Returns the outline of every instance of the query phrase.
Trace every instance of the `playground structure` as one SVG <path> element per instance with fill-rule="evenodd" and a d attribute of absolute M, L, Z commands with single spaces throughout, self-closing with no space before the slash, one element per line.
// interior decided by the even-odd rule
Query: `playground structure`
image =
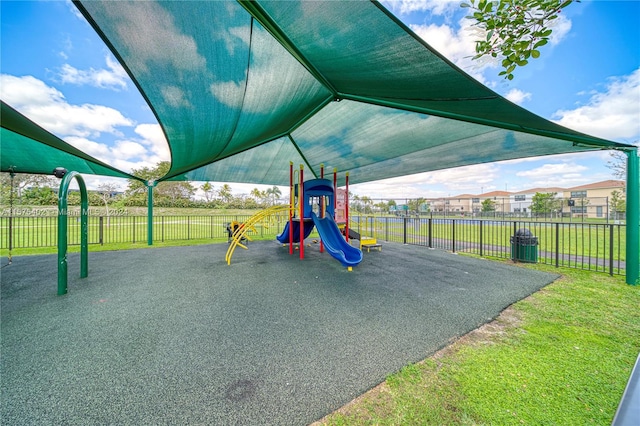
<path fill-rule="evenodd" d="M 264 220 L 274 214 L 289 210 L 289 219 L 282 232 L 277 238 L 280 243 L 289 245 L 289 255 L 294 253 L 294 244 L 298 243 L 300 259 L 304 259 L 304 241 L 315 228 L 320 236 L 320 252 L 326 251 L 350 271 L 362 261 L 362 250 L 349 244 L 348 213 L 348 172 L 347 176 L 347 189 L 339 194 L 344 196 L 338 204 L 337 196 L 337 172 L 334 168 L 334 182 L 324 178 L 324 165 L 321 166 L 321 178 L 304 181 L 304 170 L 301 164 L 299 172 L 299 182 L 294 184 L 293 163 L 290 163 L 290 205 L 276 206 L 256 214 L 243 224 L 235 229 L 231 236 L 231 242 L 225 259 L 230 265 L 232 254 L 236 247 L 247 248 L 241 241 L 246 238 L 250 239 L 247 234 L 259 222 Z M 338 223 L 345 225 L 343 233 Z"/>
<path fill-rule="evenodd" d="M 365 249 L 369 252 L 373 248 L 377 249 L 381 252 L 382 246 L 379 242 L 378 244 L 376 237 L 367 236 L 363 236 L 358 232 L 352 229 L 348 229 L 348 237 L 351 239 L 358 240 L 360 244 L 360 250 Z M 343 235 L 346 231 L 346 229 L 342 229 Z"/>
<path fill-rule="evenodd" d="M 256 224 L 266 222 L 273 216 L 285 211 L 291 211 L 291 205 L 278 205 L 259 212 L 251 217 L 245 222 L 236 227 L 232 227 L 232 232 L 229 241 L 229 246 L 224 260 L 230 265 L 233 253 L 238 246 L 244 249 L 248 249 L 244 242 L 251 241 L 250 232 L 257 232 L 255 226 Z"/>

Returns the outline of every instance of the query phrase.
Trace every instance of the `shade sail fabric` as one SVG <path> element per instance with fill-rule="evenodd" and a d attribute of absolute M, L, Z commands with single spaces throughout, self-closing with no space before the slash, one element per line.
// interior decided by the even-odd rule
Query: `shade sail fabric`
<path fill-rule="evenodd" d="M 590 136 L 560 126 L 518 107 L 465 74 L 426 44 L 377 2 L 352 0 L 318 1 L 130 1 L 87 0 L 74 2 L 127 70 L 154 112 L 168 140 L 173 164 L 163 180 L 205 180 L 278 185 L 289 185 L 289 163 L 305 165 L 309 177 L 319 177 L 321 163 L 330 171 L 337 168 L 341 184 L 347 171 L 352 184 L 465 165 L 526 157 L 624 147 L 628 146 Z"/>
<path fill-rule="evenodd" d="M 63 167 L 70 171 L 76 171 L 80 173 L 126 178 L 139 179 L 108 165 L 84 153 L 45 130 L 27 118 L 5 103 L 1 101 L 0 119 L 1 123 L 0 136 L 0 164 L 2 172 L 9 172 L 37 174 L 51 174 L 56 167 Z"/>

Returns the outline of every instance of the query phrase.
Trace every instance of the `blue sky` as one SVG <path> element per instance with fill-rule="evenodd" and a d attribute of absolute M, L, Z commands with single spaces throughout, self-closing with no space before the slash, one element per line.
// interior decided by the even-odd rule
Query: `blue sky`
<path fill-rule="evenodd" d="M 500 70 L 495 64 L 480 64 L 469 59 L 474 53 L 473 35 L 458 1 L 415 0 L 411 1 L 389 1 L 382 3 L 431 45 L 468 73 L 502 95 L 535 113 L 571 128 L 612 140 L 637 144 L 640 136 L 640 1 L 581 1 L 566 8 L 554 30 L 553 41 L 542 49 L 542 56 L 516 72 L 514 81 L 509 82 L 497 76 Z M 69 1 L 11 1 L 1 0 L 0 90 L 2 99 L 57 135 L 90 154 L 126 171 L 168 159 L 169 152 L 157 122 L 141 96 L 103 43 Z M 354 192 L 374 198 L 434 197 L 501 190 L 517 191 L 535 187 L 569 187 L 613 178 L 607 162 L 610 158 L 607 152 L 587 154 L 554 156 L 471 166 L 352 186 Z M 235 194 L 248 193 L 255 185 L 231 184 Z M 88 176 L 89 187 L 109 179 Z M 112 180 L 123 188 L 127 185 L 124 180 Z"/>

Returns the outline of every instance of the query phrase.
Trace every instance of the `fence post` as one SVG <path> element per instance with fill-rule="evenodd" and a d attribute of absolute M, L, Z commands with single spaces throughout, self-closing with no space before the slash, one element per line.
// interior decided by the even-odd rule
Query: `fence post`
<path fill-rule="evenodd" d="M 428 219 L 428 246 L 429 248 L 433 248 L 432 234 L 433 229 L 432 222 L 432 217 Z"/>
<path fill-rule="evenodd" d="M 135 234 L 135 220 L 136 216 L 132 216 L 132 243 L 136 244 L 135 243 L 136 241 Z"/>
<path fill-rule="evenodd" d="M 153 245 L 153 189 L 157 183 L 153 178 L 147 182 L 148 192 L 148 200 L 147 205 L 148 203 L 147 220 L 147 243 L 149 246 Z"/>
<path fill-rule="evenodd" d="M 456 219 L 452 219 L 452 252 L 455 253 L 456 251 L 456 226 L 455 228 Z"/>
<path fill-rule="evenodd" d="M 559 223 L 556 223 L 555 226 L 555 265 L 557 269 L 559 266 Z"/>
<path fill-rule="evenodd" d="M 407 218 L 405 215 L 403 218 L 403 244 L 407 244 Z"/>
<path fill-rule="evenodd" d="M 483 222 L 481 219 L 479 222 L 479 233 L 480 247 L 479 254 L 482 258 L 483 254 Z"/>
<path fill-rule="evenodd" d="M 103 216 L 99 216 L 99 241 L 100 245 L 103 245 L 103 237 L 104 233 L 103 228 Z"/>
<path fill-rule="evenodd" d="M 387 217 L 385 217 L 385 240 L 388 241 L 389 241 L 389 218 Z"/>
<path fill-rule="evenodd" d="M 161 216 L 161 239 L 163 243 L 164 241 L 164 231 L 165 227 L 164 226 L 164 216 Z"/>
<path fill-rule="evenodd" d="M 609 241 L 609 249 L 610 253 L 609 258 L 609 275 L 613 277 L 614 259 L 614 255 L 613 257 L 614 249 L 614 225 L 612 224 L 608 226 L 610 230 Z"/>
<path fill-rule="evenodd" d="M 13 248 L 13 213 L 12 211 L 8 219 L 8 248 L 10 254 Z"/>
<path fill-rule="evenodd" d="M 187 240 L 190 240 L 190 216 L 187 216 Z"/>

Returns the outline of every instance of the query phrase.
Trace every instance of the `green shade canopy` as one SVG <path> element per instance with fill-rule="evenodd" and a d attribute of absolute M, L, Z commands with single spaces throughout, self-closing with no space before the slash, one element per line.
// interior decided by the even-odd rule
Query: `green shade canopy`
<path fill-rule="evenodd" d="M 319 177 L 321 164 L 339 171 L 340 185 L 347 171 L 353 184 L 447 168 L 525 157 L 626 147 L 630 145 L 604 140 L 559 126 L 511 103 L 465 74 L 420 39 L 377 2 L 365 1 L 99 1 L 90 0 L 74 2 L 123 65 L 155 113 L 171 149 L 171 170 L 161 180 L 225 181 L 288 186 L 290 162 L 305 165 L 307 177 Z"/>
<path fill-rule="evenodd" d="M 108 165 L 84 153 L 45 130 L 27 118 L 5 103 L 1 101 L 0 120 L 0 164 L 2 172 L 9 172 L 39 174 L 51 174 L 56 167 L 63 167 L 70 171 L 76 171 L 80 173 L 139 179 Z"/>

